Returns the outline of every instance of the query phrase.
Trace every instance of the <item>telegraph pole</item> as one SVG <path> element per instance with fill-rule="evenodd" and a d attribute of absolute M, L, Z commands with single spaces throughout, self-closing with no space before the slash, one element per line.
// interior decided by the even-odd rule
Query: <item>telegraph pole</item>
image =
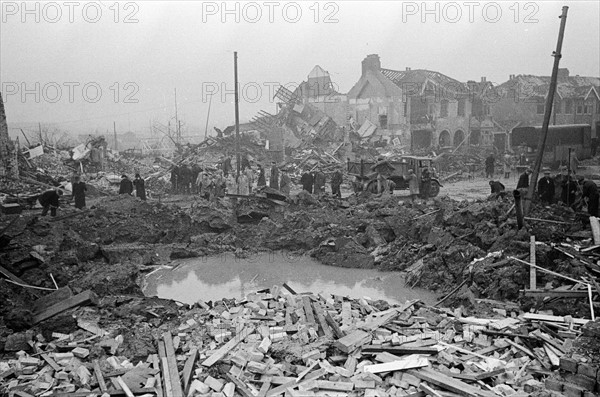
<path fill-rule="evenodd" d="M 236 139 L 235 143 L 236 157 L 236 162 L 237 176 L 239 179 L 240 171 L 240 162 L 239 131 L 239 106 L 238 83 L 237 52 L 234 52 L 234 73 L 235 95 L 235 123 Z"/>
<path fill-rule="evenodd" d="M 117 138 L 116 125 L 116 121 L 113 121 L 114 140 L 114 145 L 115 151 L 118 151 L 118 143 Z"/>
<path fill-rule="evenodd" d="M 543 158 L 548 131 L 554 100 L 554 96 L 556 89 L 559 63 L 562 56 L 561 52 L 568 10 L 568 6 L 563 6 L 560 18 L 561 20 L 557 45 L 556 49 L 553 54 L 554 58 L 554 62 L 548 95 L 547 94 L 542 130 L 539 138 L 538 147 L 538 151 L 526 198 L 524 205 L 524 209 L 525 215 L 529 213 L 530 206 L 535 192 L 537 181 Z"/>

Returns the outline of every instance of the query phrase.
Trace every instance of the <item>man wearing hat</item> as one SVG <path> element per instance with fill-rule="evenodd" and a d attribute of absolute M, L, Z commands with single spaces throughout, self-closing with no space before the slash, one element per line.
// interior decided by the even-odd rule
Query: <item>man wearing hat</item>
<path fill-rule="evenodd" d="M 520 175 L 516 189 L 528 189 L 529 187 L 529 176 L 532 172 L 531 168 L 527 168 L 524 173 Z"/>
<path fill-rule="evenodd" d="M 541 202 L 547 204 L 552 204 L 554 200 L 555 190 L 555 184 L 554 180 L 550 175 L 550 169 L 544 168 L 543 172 L 544 176 L 539 180 L 537 188 L 540 199 Z"/>

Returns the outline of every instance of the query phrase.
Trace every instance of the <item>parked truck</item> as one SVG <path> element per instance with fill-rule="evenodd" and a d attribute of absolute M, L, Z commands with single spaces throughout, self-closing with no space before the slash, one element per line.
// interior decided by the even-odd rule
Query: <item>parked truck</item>
<path fill-rule="evenodd" d="M 408 190 L 408 182 L 407 178 L 409 169 L 413 169 L 418 179 L 421 192 L 423 187 L 422 174 L 424 169 L 428 168 L 430 175 L 430 184 L 429 197 L 434 197 L 438 195 L 442 186 L 438 179 L 433 173 L 433 159 L 428 157 L 408 156 L 403 156 L 398 159 L 393 161 L 381 161 L 377 162 L 373 161 L 348 161 L 348 174 L 357 178 L 361 186 L 361 190 L 365 191 L 376 192 L 377 188 L 377 176 L 380 172 L 395 184 L 395 189 Z"/>

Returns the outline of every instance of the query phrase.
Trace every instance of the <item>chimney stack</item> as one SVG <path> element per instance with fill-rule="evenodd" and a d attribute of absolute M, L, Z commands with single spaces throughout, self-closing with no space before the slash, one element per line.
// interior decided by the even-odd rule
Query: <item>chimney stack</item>
<path fill-rule="evenodd" d="M 481 81 L 482 83 L 486 82 L 486 77 L 484 76 L 485 77 L 481 77 Z"/>
<path fill-rule="evenodd" d="M 410 67 L 406 67 L 406 71 L 411 71 L 411 68 Z"/>
<path fill-rule="evenodd" d="M 375 54 L 369 54 L 362 62 L 362 77 L 366 76 L 367 69 L 368 70 L 375 71 L 379 71 L 381 68 L 381 64 L 380 60 L 379 55 Z"/>
<path fill-rule="evenodd" d="M 510 74 L 512 75 L 509 75 L 509 80 L 511 80 L 515 79 L 515 75 L 514 74 Z"/>

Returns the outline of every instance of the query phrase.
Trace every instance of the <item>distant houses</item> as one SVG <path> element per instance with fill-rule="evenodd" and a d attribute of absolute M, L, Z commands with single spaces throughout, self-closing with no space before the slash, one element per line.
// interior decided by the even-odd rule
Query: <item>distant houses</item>
<path fill-rule="evenodd" d="M 402 70 L 383 68 L 378 54 L 369 54 L 362 60 L 360 77 L 347 94 L 343 94 L 331 79 L 329 73 L 319 66 L 315 66 L 306 79 L 294 93 L 305 101 L 317 107 L 341 126 L 351 126 L 373 141 L 382 141 L 414 150 L 425 149 L 460 151 L 473 146 L 487 148 L 495 146 L 502 152 L 510 146 L 510 131 L 517 126 L 538 126 L 542 124 L 545 100 L 548 90 L 550 76 L 512 75 L 507 82 L 495 86 L 484 77 L 477 81 L 462 82 L 436 71 L 406 68 Z M 551 124 L 587 124 L 591 126 L 592 137 L 596 137 L 600 126 L 600 77 L 570 76 L 568 69 L 560 69 Z"/>

